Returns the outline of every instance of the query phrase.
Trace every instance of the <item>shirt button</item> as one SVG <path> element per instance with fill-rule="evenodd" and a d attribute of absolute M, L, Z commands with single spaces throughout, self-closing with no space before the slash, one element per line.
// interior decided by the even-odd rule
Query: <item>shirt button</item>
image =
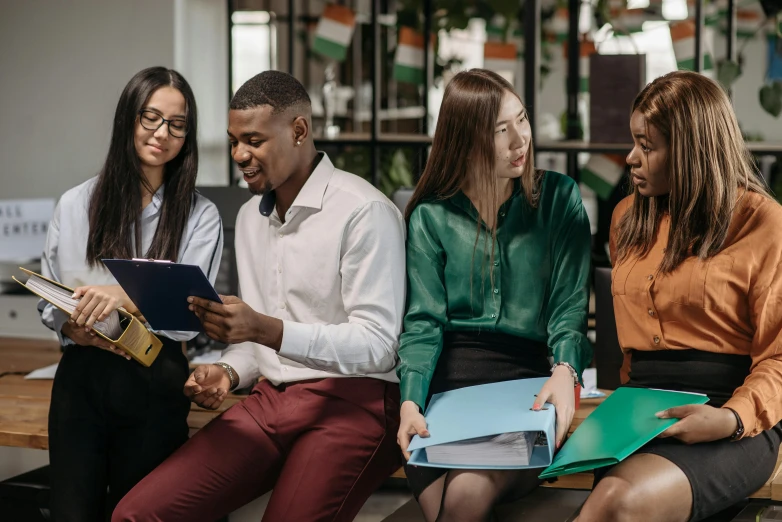
<path fill-rule="evenodd" d="M 498 294 L 499 293 L 499 289 L 494 289 L 494 294 Z"/>
<path fill-rule="evenodd" d="M 503 217 L 505 216 L 505 212 L 503 210 L 501 213 L 500 211 L 500 216 Z"/>
<path fill-rule="evenodd" d="M 282 271 L 283 271 L 281 266 L 278 266 L 278 273 L 282 273 Z"/>
<path fill-rule="evenodd" d="M 651 274 L 647 276 L 647 279 L 651 281 L 652 279 L 653 281 L 654 276 Z"/>
<path fill-rule="evenodd" d="M 280 309 L 285 309 L 285 303 L 281 302 L 278 305 Z"/>
<path fill-rule="evenodd" d="M 496 314 L 492 313 L 491 316 L 491 318 L 496 318 Z"/>
<path fill-rule="evenodd" d="M 653 339 L 654 344 L 659 344 L 660 340 L 660 337 L 658 336 L 654 336 Z"/>
<path fill-rule="evenodd" d="M 279 233 L 278 237 L 281 238 L 283 238 L 283 234 L 281 233 Z"/>
<path fill-rule="evenodd" d="M 499 266 L 500 262 L 499 264 L 499 261 L 494 261 L 494 266 Z"/>
<path fill-rule="evenodd" d="M 650 309 L 648 309 L 648 314 L 653 317 L 655 314 L 654 309 L 653 311 L 650 307 Z"/>

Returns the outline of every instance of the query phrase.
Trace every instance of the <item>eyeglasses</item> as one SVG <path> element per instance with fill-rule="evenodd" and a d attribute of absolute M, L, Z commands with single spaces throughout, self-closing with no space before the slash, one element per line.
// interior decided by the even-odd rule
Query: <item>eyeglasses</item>
<path fill-rule="evenodd" d="M 187 124 L 185 120 L 181 119 L 175 119 L 167 120 L 157 113 L 150 110 L 143 109 L 138 112 L 140 124 L 146 129 L 152 131 L 157 131 L 164 123 L 168 124 L 168 130 L 170 135 L 177 138 L 184 138 L 187 133 Z"/>

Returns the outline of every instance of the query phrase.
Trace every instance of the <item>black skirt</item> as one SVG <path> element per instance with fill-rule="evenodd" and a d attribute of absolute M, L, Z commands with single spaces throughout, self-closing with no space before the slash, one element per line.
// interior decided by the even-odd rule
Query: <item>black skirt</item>
<path fill-rule="evenodd" d="M 550 376 L 550 364 L 548 358 L 548 347 L 545 343 L 505 334 L 490 332 L 447 332 L 444 337 L 443 349 L 436 365 L 426 401 L 426 405 L 434 394 L 470 386 L 528 378 L 545 377 Z M 405 470 L 409 485 L 416 499 L 432 483 L 446 473 L 449 469 L 406 465 Z"/>
<path fill-rule="evenodd" d="M 675 439 L 654 439 L 636 452 L 660 455 L 673 463 L 683 471 L 691 485 L 693 500 L 691 521 L 698 521 L 717 513 L 742 500 L 762 487 L 772 474 L 782 438 L 782 422 L 774 427 L 753 437 L 747 437 L 735 442 L 724 440 L 688 445 Z M 750 370 L 751 360 L 749 356 L 718 354 L 696 350 L 668 350 L 651 352 L 635 351 L 631 352 L 631 371 L 628 386 L 667 389 L 708 394 L 710 406 L 720 407 L 731 397 L 735 389 L 742 385 Z M 595 485 L 612 468 L 608 467 L 595 470 Z"/>

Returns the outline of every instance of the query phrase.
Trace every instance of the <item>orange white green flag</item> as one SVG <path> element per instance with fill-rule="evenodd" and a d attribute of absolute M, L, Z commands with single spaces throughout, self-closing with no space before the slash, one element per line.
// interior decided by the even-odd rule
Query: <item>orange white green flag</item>
<path fill-rule="evenodd" d="M 344 61 L 355 29 L 355 13 L 347 7 L 333 4 L 327 4 L 319 20 L 316 30 L 312 49 L 322 55 L 337 61 Z"/>

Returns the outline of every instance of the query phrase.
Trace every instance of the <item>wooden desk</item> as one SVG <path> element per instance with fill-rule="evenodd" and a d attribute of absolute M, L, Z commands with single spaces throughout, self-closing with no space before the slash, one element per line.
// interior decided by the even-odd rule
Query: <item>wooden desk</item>
<path fill-rule="evenodd" d="M 24 447 L 44 450 L 48 449 L 48 414 L 52 380 L 25 380 L 22 375 L 6 375 L 0 378 L 0 446 Z M 58 362 L 60 356 L 59 345 L 50 341 L 35 341 L 0 338 L 0 372 L 26 372 Z M 242 400 L 243 396 L 229 395 L 218 411 L 206 410 L 193 404 L 188 420 L 191 435 L 211 421 L 222 411 Z M 775 473 L 761 489 L 750 497 L 754 498 L 770 498 L 776 501 L 782 501 L 782 453 L 780 453 Z M 592 473 L 580 473 L 561 477 L 554 484 L 543 484 L 547 487 L 590 490 L 592 486 Z M 570 429 L 571 434 L 600 403 L 603 399 L 586 399 L 581 401 Z M 404 479 L 404 469 L 402 468 L 391 476 Z"/>
<path fill-rule="evenodd" d="M 55 341 L 6 338 L 0 338 L 0 375 L 10 372 L 21 373 L 28 373 L 38 368 L 44 367 L 58 362 L 61 355 L 59 343 Z"/>
<path fill-rule="evenodd" d="M 60 348 L 58 342 L 7 338 L 0 338 L 0 374 L 7 374 L 0 377 L 0 446 L 11 446 L 47 450 L 48 446 L 48 414 L 52 384 L 52 380 L 25 380 L 22 374 L 58 362 L 61 356 Z M 188 421 L 191 435 L 204 426 L 221 412 L 241 400 L 242 396 L 231 395 L 223 403 L 219 411 L 205 410 L 193 404 Z"/>

